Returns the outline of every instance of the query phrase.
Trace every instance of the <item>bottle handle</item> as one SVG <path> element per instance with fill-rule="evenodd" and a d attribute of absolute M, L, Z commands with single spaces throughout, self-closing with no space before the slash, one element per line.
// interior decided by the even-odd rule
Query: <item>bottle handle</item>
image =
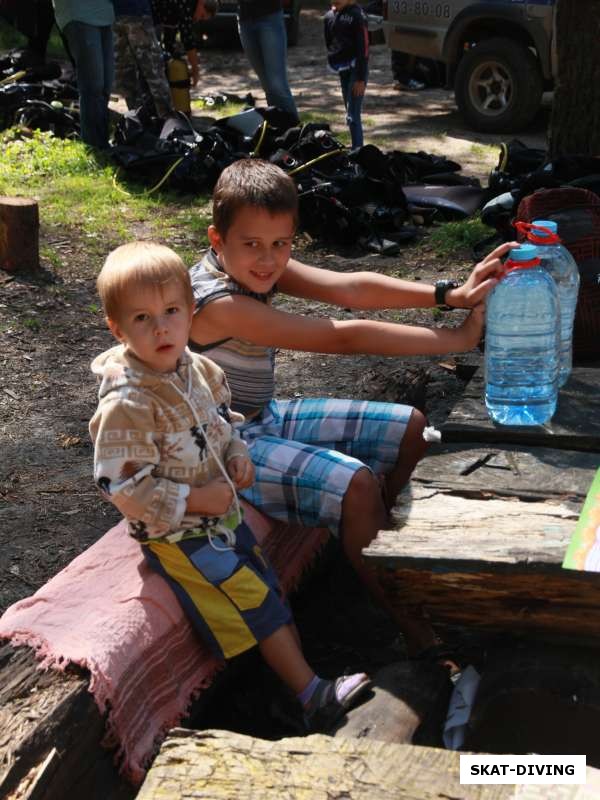
<path fill-rule="evenodd" d="M 550 229 L 544 226 L 536 225 L 522 221 L 518 221 L 513 225 L 521 235 L 529 241 L 535 244 L 560 244 L 562 241 L 559 236 Z M 544 236 L 537 236 L 534 231 L 539 231 L 543 232 Z"/>

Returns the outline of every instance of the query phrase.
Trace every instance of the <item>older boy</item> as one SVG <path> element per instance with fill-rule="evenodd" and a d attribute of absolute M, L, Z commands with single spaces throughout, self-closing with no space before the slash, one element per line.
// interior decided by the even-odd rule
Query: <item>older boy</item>
<path fill-rule="evenodd" d="M 425 450 L 422 434 L 426 419 L 419 411 L 405 405 L 329 399 L 274 401 L 274 348 L 330 353 L 370 353 L 384 355 L 438 354 L 469 350 L 477 344 L 482 331 L 485 295 L 497 282 L 493 276 L 501 266 L 500 258 L 510 247 L 501 245 L 477 266 L 463 286 L 444 281 L 435 287 L 366 272 L 340 274 L 306 265 L 290 258 L 297 220 L 297 191 L 291 178 L 271 163 L 251 159 L 237 161 L 222 172 L 213 195 L 213 223 L 208 230 L 211 249 L 191 271 L 196 307 L 191 333 L 191 349 L 206 353 L 224 369 L 232 392 L 232 406 L 248 418 L 242 430 L 256 469 L 256 483 L 242 494 L 269 515 L 310 525 L 326 525 L 340 540 L 351 564 L 379 602 L 388 606 L 379 584 L 362 559 L 362 550 L 387 523 L 387 511 L 378 474 L 385 473 L 384 494 L 391 504 Z M 356 309 L 431 307 L 443 303 L 458 307 L 472 307 L 469 317 L 457 328 L 429 328 L 358 319 L 340 321 L 288 313 L 272 308 L 271 301 L 275 292 Z M 409 652 L 416 654 L 433 644 L 433 633 L 422 625 L 396 617 L 408 639 Z"/>
<path fill-rule="evenodd" d="M 194 302 L 188 273 L 182 262 L 169 248 L 149 242 L 137 242 L 117 248 L 110 254 L 98 278 L 98 288 L 110 330 L 121 344 L 95 358 L 91 368 L 101 379 L 99 406 L 89 425 L 95 445 L 94 473 L 97 486 L 128 519 L 130 534 L 141 542 L 147 563 L 168 581 L 190 620 L 217 658 L 231 658 L 257 644 L 267 663 L 299 697 L 309 730 L 326 729 L 343 714 L 370 685 L 366 674 L 360 673 L 329 681 L 319 678 L 304 660 L 288 605 L 281 597 L 278 581 L 247 526 L 243 524 L 235 490 L 251 486 L 254 470 L 245 445 L 232 425 L 244 417 L 229 410 L 230 395 L 222 370 L 207 359 L 186 350 Z"/>

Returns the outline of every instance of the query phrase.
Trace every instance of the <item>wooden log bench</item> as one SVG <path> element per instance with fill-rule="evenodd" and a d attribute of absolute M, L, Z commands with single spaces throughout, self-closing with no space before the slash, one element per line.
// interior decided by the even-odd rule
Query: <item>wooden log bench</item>
<path fill-rule="evenodd" d="M 0 643 L 0 797 L 26 798 L 30 800 L 60 800 L 83 797 L 93 800 L 128 800 L 135 796 L 135 787 L 120 776 L 114 763 L 115 746 L 122 743 L 107 737 L 106 714 L 102 713 L 90 691 L 90 673 L 72 664 L 64 671 L 40 671 L 33 648 Z M 275 525 L 269 532 L 268 523 L 263 522 L 264 547 L 279 572 L 284 588 L 293 589 L 309 560 L 316 554 L 327 537 L 327 532 L 315 529 L 305 532 L 293 526 Z M 166 650 L 177 660 L 168 667 L 181 685 L 193 685 L 196 666 L 204 664 L 198 641 L 183 617 L 171 593 L 167 592 L 170 605 L 161 596 L 161 636 L 180 643 Z M 132 695 L 132 684 L 143 687 L 143 679 L 146 675 L 144 655 L 136 655 L 129 667 L 138 678 L 127 675 L 127 688 L 122 687 L 128 703 L 144 698 Z M 124 536 L 131 546 L 123 526 L 117 526 L 102 538 L 112 537 L 109 544 L 95 543 L 105 557 L 108 552 L 121 561 L 124 557 L 117 547 L 117 537 Z M 210 687 L 202 689 L 189 713 L 199 714 L 218 686 L 217 679 Z M 56 594 L 42 586 L 31 605 L 34 609 L 56 599 Z M 133 597 L 125 587 L 126 603 L 140 603 L 140 609 L 155 598 L 139 594 L 138 577 Z M 144 624 L 144 633 L 133 632 L 132 641 L 141 640 L 155 628 L 147 624 L 142 611 L 128 618 Z M 143 558 L 134 545 L 129 552 L 135 553 L 127 574 L 135 575 Z M 146 641 L 144 653 L 157 660 L 156 644 L 149 646 Z M 249 515 L 255 526 L 257 511 Z M 81 611 L 82 616 L 94 610 L 87 607 Z M 88 562 L 81 581 L 88 575 Z M 215 669 L 211 666 L 206 675 L 212 675 Z M 121 694 L 121 687 L 114 687 L 116 694 Z M 68 604 L 78 604 L 75 596 Z M 70 582 L 63 577 L 61 585 Z"/>
<path fill-rule="evenodd" d="M 465 393 L 441 428 L 443 446 L 433 446 L 398 499 L 392 513 L 392 529 L 380 532 L 375 540 L 364 552 L 365 558 L 377 568 L 393 602 L 418 614 L 442 622 L 563 637 L 597 645 L 600 641 L 600 628 L 594 616 L 600 612 L 600 575 L 562 569 L 562 561 L 589 487 L 600 462 L 600 369 L 576 367 L 560 394 L 557 412 L 549 426 L 513 427 L 496 425 L 489 420 L 483 401 L 483 381 L 480 369 L 467 385 Z"/>
<path fill-rule="evenodd" d="M 511 444 L 521 446 L 542 446 L 560 449 L 600 452 L 600 369 L 596 366 L 574 367 L 565 386 L 560 390 L 556 412 L 551 421 L 543 426 L 499 426 L 489 418 L 483 401 L 484 389 L 484 370 L 479 369 L 468 383 L 460 400 L 453 409 L 441 429 L 444 443 L 463 443 L 467 442 Z"/>
<path fill-rule="evenodd" d="M 460 784 L 459 754 L 441 749 L 360 739 L 334 739 L 318 735 L 308 737 L 268 741 L 217 730 L 198 732 L 174 729 L 165 741 L 138 794 L 138 800 L 189 800 L 200 797 L 215 800 L 279 800 L 285 798 L 375 800 L 530 800 L 561 796 L 561 800 L 593 800 L 600 797 L 600 771 L 587 767 L 586 785 L 563 785 L 559 787 L 532 785 L 478 785 Z"/>
<path fill-rule="evenodd" d="M 84 797 L 90 800 L 128 800 L 136 795 L 133 787 L 119 776 L 113 762 L 113 753 L 101 746 L 104 735 L 104 720 L 88 689 L 89 675 L 83 670 L 73 668 L 64 673 L 54 671 L 40 672 L 33 652 L 27 647 L 14 648 L 5 643 L 0 650 L 0 796 L 37 800 Z"/>
<path fill-rule="evenodd" d="M 587 730 L 587 756 L 600 766 L 600 748 L 594 745 L 592 731 L 600 725 L 600 669 L 597 665 L 600 642 L 600 574 L 562 569 L 562 562 L 586 496 L 600 462 L 600 369 L 578 367 L 561 393 L 557 415 L 550 425 L 538 428 L 505 428 L 489 422 L 483 403 L 483 381 L 476 375 L 442 427 L 442 445 L 434 444 L 395 503 L 390 530 L 382 530 L 363 554 L 376 570 L 393 605 L 435 623 L 455 626 L 481 642 L 483 674 L 465 746 L 477 750 L 497 752 L 571 752 L 569 745 L 584 746 Z"/>

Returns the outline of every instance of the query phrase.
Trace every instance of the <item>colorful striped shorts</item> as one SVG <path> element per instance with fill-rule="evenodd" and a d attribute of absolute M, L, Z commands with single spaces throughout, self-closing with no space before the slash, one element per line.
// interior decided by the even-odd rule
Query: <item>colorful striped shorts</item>
<path fill-rule="evenodd" d="M 399 449 L 413 409 L 405 405 L 368 401 L 324 399 L 272 400 L 260 417 L 241 425 L 241 433 L 248 446 L 256 471 L 255 485 L 239 493 L 264 513 L 278 519 L 303 525 L 327 527 L 336 535 L 340 525 L 342 500 L 356 471 L 367 466 L 376 474 L 389 472 L 397 462 Z"/>
<path fill-rule="evenodd" d="M 143 545 L 142 549 L 149 566 L 167 580 L 191 623 L 212 652 L 220 659 L 231 658 L 249 649 L 284 625 L 292 623 L 292 615 L 287 603 L 283 598 L 277 576 L 268 562 L 249 527 L 242 522 L 236 530 L 236 545 L 234 550 L 215 550 L 206 537 L 192 538 L 174 543 L 149 541 Z M 225 546 L 219 537 L 216 545 Z"/>

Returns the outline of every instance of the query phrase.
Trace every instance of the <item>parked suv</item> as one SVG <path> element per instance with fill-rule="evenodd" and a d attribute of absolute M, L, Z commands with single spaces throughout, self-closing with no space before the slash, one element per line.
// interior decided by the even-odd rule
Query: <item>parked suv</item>
<path fill-rule="evenodd" d="M 387 45 L 392 49 L 445 62 L 448 87 L 454 87 L 456 102 L 467 123 L 476 130 L 484 132 L 517 132 L 529 123 L 540 106 L 543 91 L 552 88 L 556 62 L 554 42 L 554 24 L 555 0 L 478 0 L 384 0 L 384 32 Z"/>

